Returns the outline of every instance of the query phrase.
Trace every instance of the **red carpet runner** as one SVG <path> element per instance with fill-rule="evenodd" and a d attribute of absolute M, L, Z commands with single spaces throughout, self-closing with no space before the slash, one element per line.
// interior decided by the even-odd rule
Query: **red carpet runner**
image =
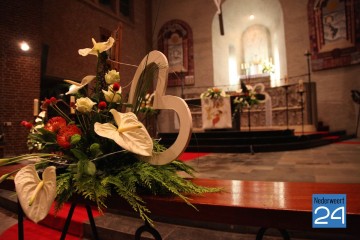
<path fill-rule="evenodd" d="M 41 240 L 60 239 L 62 229 L 65 223 L 66 218 L 70 208 L 70 204 L 65 204 L 62 209 L 58 212 L 56 216 L 54 214 L 54 208 L 52 207 L 48 216 L 42 221 L 36 224 L 29 220 L 24 220 L 24 240 Z M 69 227 L 68 233 L 65 240 L 78 240 L 82 238 L 83 232 L 83 223 L 89 220 L 87 214 L 85 207 L 81 205 L 77 205 L 74 212 L 71 223 Z M 16 224 L 4 231 L 0 238 L 0 240 L 18 240 L 18 224 Z M 99 215 L 98 211 L 93 209 L 93 216 L 95 217 Z"/>
<path fill-rule="evenodd" d="M 200 157 L 208 155 L 210 153 L 196 152 L 184 152 L 179 158 L 179 160 L 186 162 L 187 161 L 193 160 Z"/>

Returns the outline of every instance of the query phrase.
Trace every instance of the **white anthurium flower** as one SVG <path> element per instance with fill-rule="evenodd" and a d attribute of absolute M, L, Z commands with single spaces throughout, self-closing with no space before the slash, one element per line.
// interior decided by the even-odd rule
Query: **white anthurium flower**
<path fill-rule="evenodd" d="M 94 38 L 92 38 L 93 46 L 94 44 L 93 48 L 89 49 L 91 48 L 80 49 L 79 48 L 78 53 L 83 56 L 86 56 L 90 54 L 93 55 L 98 55 L 98 53 L 102 53 L 102 52 L 106 51 L 112 47 L 115 41 L 114 38 L 110 37 L 106 42 L 96 42 Z"/>
<path fill-rule="evenodd" d="M 96 103 L 91 100 L 91 99 L 87 97 L 83 97 L 76 100 L 76 110 L 77 110 L 82 113 L 84 113 L 91 112 L 93 107 Z"/>
<path fill-rule="evenodd" d="M 79 90 L 88 84 L 96 78 L 96 76 L 92 75 L 88 75 L 82 79 L 81 83 L 76 82 L 71 80 L 63 80 L 66 82 L 72 84 L 69 89 L 69 90 L 66 94 L 66 95 L 73 94 L 77 93 Z"/>
<path fill-rule="evenodd" d="M 102 124 L 98 122 L 94 124 L 94 129 L 96 133 L 100 136 L 114 140 L 118 145 L 127 150 L 136 154 L 144 156 L 151 156 L 153 148 L 153 143 L 152 139 L 146 129 L 144 125 L 139 121 L 134 113 L 130 112 L 125 113 L 121 113 L 113 109 L 109 110 L 112 114 L 116 123 L 117 127 L 110 123 Z"/>
<path fill-rule="evenodd" d="M 118 91 L 114 92 L 113 87 L 113 85 L 111 85 L 108 87 L 108 91 L 102 90 L 103 93 L 106 101 L 109 102 L 119 102 L 121 99 L 121 91 L 122 93 L 121 86 Z"/>
<path fill-rule="evenodd" d="M 120 80 L 120 76 L 119 72 L 118 72 L 115 70 L 110 70 L 110 72 L 109 70 L 107 74 L 106 72 L 105 79 L 106 83 L 109 85 L 113 84 L 113 83 L 121 81 Z"/>
<path fill-rule="evenodd" d="M 17 195 L 22 208 L 27 217 L 36 223 L 44 219 L 47 215 L 56 196 L 56 168 L 53 166 L 47 167 L 44 171 L 42 175 L 42 181 L 39 177 L 34 164 L 29 164 L 21 169 L 16 175 L 14 179 Z"/>

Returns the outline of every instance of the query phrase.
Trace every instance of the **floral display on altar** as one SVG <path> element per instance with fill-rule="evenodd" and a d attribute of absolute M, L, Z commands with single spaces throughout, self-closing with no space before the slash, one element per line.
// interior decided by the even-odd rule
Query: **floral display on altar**
<path fill-rule="evenodd" d="M 234 114 L 238 114 L 242 109 L 247 108 L 249 109 L 256 105 L 265 101 L 265 87 L 263 84 L 259 83 L 257 84 L 253 87 L 249 85 L 247 85 L 241 81 L 241 88 L 238 92 L 239 96 L 235 97 L 233 101 L 233 102 L 235 106 Z"/>
<path fill-rule="evenodd" d="M 202 125 L 204 129 L 214 129 L 231 128 L 232 126 L 231 111 L 230 96 L 226 94 L 223 90 L 219 88 L 213 87 L 204 92 L 200 96 L 201 100 L 202 112 Z"/>
<path fill-rule="evenodd" d="M 73 196 L 78 196 L 93 201 L 100 210 L 106 207 L 106 200 L 110 195 L 115 194 L 129 203 L 132 208 L 144 220 L 151 223 L 150 212 L 141 196 L 143 194 L 161 195 L 171 194 L 179 197 L 192 206 L 189 201 L 188 194 L 198 194 L 220 190 L 196 185 L 190 180 L 183 177 L 178 173 L 182 172 L 194 177 L 194 169 L 182 162 L 175 159 L 165 164 L 153 164 L 152 158 L 166 151 L 159 141 L 151 137 L 140 118 L 146 118 L 147 114 L 154 114 L 157 110 L 152 108 L 152 103 L 156 95 L 148 93 L 155 77 L 163 66 L 151 62 L 145 66 L 138 80 L 133 103 L 128 103 L 123 95 L 119 72 L 108 67 L 108 51 L 114 44 L 114 40 L 111 36 L 106 42 L 97 42 L 93 39 L 93 47 L 78 50 L 80 56 L 97 58 L 96 75 L 85 76 L 80 83 L 68 80 L 64 80 L 71 85 L 66 95 L 70 95 L 70 103 L 66 104 L 63 100 L 52 97 L 41 102 L 41 111 L 34 121 L 25 121 L 21 123 L 29 132 L 27 143 L 31 153 L 15 157 L 0 159 L 0 166 L 21 163 L 26 165 L 14 171 L 1 176 L 0 183 L 13 175 L 18 198 L 23 209 L 28 218 L 36 222 L 45 218 L 54 200 L 58 209 Z M 36 105 L 34 111 L 38 111 Z"/>

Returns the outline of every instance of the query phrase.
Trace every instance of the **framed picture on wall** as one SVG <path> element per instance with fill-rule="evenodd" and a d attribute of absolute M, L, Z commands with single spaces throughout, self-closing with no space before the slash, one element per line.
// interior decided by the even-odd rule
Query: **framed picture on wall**
<path fill-rule="evenodd" d="M 360 29 L 359 18 L 359 0 L 310 0 L 308 5 L 309 21 L 310 37 L 312 61 L 312 71 L 320 70 L 351 65 L 360 63 L 360 43 L 358 34 Z"/>
<path fill-rule="evenodd" d="M 194 85 L 194 73 L 193 50 L 192 32 L 189 25 L 183 21 L 179 20 L 171 20 L 163 25 L 159 32 L 158 37 L 158 46 L 159 50 L 163 52 L 168 59 L 169 67 L 168 86 L 173 86 Z"/>

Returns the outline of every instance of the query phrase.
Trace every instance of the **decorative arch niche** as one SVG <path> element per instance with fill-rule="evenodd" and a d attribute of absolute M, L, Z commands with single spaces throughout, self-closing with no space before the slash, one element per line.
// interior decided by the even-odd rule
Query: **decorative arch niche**
<path fill-rule="evenodd" d="M 287 64 L 285 42 L 285 35 L 283 14 L 283 10 L 279 0 L 225 0 L 222 5 L 222 12 L 225 34 L 221 35 L 219 28 L 219 23 L 218 14 L 214 15 L 212 25 L 212 45 L 214 77 L 213 82 L 213 86 L 220 86 L 231 91 L 239 89 L 240 85 L 239 79 L 249 79 L 249 77 L 255 80 L 264 81 L 268 82 L 270 77 L 270 85 L 274 87 L 284 84 L 287 73 Z M 255 18 L 250 18 L 251 14 Z"/>
<path fill-rule="evenodd" d="M 168 59 L 169 63 L 169 67 L 168 86 L 182 86 L 182 84 L 187 85 L 194 85 L 195 81 L 194 76 L 194 69 L 193 46 L 193 36 L 192 31 L 189 25 L 185 22 L 181 20 L 172 20 L 165 23 L 161 28 L 158 34 L 158 49 L 166 55 Z"/>

